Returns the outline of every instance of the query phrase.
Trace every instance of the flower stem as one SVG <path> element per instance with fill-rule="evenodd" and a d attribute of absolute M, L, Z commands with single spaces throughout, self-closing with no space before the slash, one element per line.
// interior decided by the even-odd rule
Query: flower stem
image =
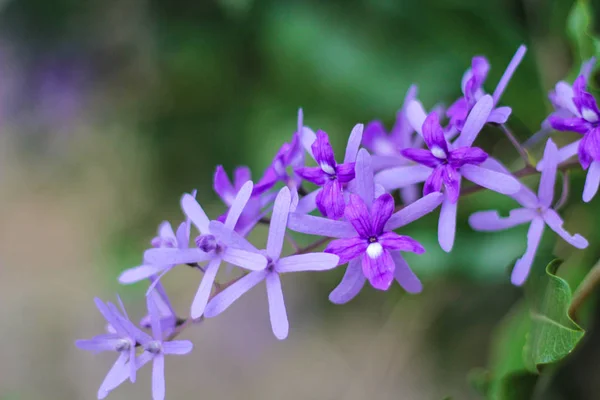
<path fill-rule="evenodd" d="M 584 303 L 594 292 L 600 284 L 600 261 L 598 261 L 586 276 L 578 287 L 573 296 L 568 312 L 569 316 L 575 321 L 577 321 L 578 313 L 580 308 Z"/>
<path fill-rule="evenodd" d="M 505 124 L 500 124 L 500 127 L 507 137 L 519 154 L 519 155 L 524 162 L 526 167 L 530 165 L 530 161 L 529 156 L 525 148 L 521 145 L 512 132 Z"/>

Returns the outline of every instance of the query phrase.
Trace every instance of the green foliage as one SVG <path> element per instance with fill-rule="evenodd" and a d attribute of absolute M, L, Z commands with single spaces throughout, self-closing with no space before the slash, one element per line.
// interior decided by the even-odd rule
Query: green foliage
<path fill-rule="evenodd" d="M 512 310 L 499 325 L 493 340 L 490 371 L 480 371 L 473 374 L 471 380 L 476 388 L 490 399 L 497 400 L 511 400 L 530 399 L 535 390 L 539 390 L 539 382 L 538 375 L 544 366 L 559 362 L 572 352 L 585 333 L 568 315 L 568 308 L 572 298 L 571 290 L 567 282 L 557 276 L 556 272 L 562 261 L 554 260 L 546 266 L 545 273 L 537 273 L 533 270 L 525 286 L 525 298 L 514 306 Z"/>

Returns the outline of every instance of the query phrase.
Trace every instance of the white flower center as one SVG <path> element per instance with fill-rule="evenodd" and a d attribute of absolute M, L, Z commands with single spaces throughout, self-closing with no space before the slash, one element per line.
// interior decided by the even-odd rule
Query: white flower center
<path fill-rule="evenodd" d="M 369 244 L 366 250 L 367 254 L 371 259 L 375 259 L 379 257 L 383 252 L 383 248 L 379 242 L 376 242 Z"/>
<path fill-rule="evenodd" d="M 160 342 L 158 341 L 151 341 L 151 342 L 147 344 L 146 349 L 149 352 L 153 354 L 159 354 L 162 350 L 162 346 Z"/>
<path fill-rule="evenodd" d="M 320 163 L 320 168 L 326 173 L 330 175 L 334 175 L 336 172 L 334 168 L 330 165 L 325 162 L 321 162 L 323 163 Z"/>
<path fill-rule="evenodd" d="M 441 147 L 437 146 L 434 146 L 431 148 L 431 152 L 436 158 L 441 159 L 446 159 L 447 157 L 447 156 L 445 152 Z"/>
<path fill-rule="evenodd" d="M 592 110 L 588 108 L 582 108 L 582 115 L 585 120 L 592 123 L 599 121 L 597 120 L 599 119 L 597 114 Z"/>

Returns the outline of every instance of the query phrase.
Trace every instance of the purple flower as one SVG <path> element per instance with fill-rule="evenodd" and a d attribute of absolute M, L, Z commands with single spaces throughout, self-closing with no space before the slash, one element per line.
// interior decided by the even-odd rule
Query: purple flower
<path fill-rule="evenodd" d="M 153 364 L 152 377 L 152 394 L 154 400 L 163 400 L 165 397 L 165 379 L 164 377 L 165 355 L 185 355 L 192 351 L 193 345 L 189 340 L 183 340 L 165 341 L 160 323 L 161 317 L 158 305 L 154 301 L 154 297 L 148 295 L 147 300 L 148 311 L 150 316 L 152 332 L 151 336 L 142 331 L 138 331 L 137 341 L 144 350 L 142 354 L 136 358 L 135 362 L 138 369 L 142 367 L 151 360 Z"/>
<path fill-rule="evenodd" d="M 600 111 L 594 98 L 586 89 L 586 80 L 591 70 L 591 64 L 589 61 L 582 74 L 576 79 L 572 87 L 564 82 L 558 82 L 555 92 L 551 93 L 551 99 L 557 110 L 546 119 L 552 128 L 561 131 L 572 131 L 582 134 L 583 138 L 562 148 L 558 153 L 559 164 L 577 153 L 583 169 L 589 169 L 587 175 L 583 193 L 583 201 L 588 202 L 596 195 L 600 182 Z M 544 167 L 544 162 L 538 163 L 538 171 Z"/>
<path fill-rule="evenodd" d="M 429 150 L 419 149 L 406 149 L 402 152 L 405 157 L 413 160 L 421 165 L 388 169 L 377 174 L 375 181 L 389 191 L 425 180 L 424 195 L 444 189 L 445 199 L 442 206 L 438 228 L 438 239 L 441 247 L 447 252 L 451 251 L 454 242 L 457 205 L 462 177 L 486 188 L 505 194 L 513 194 L 519 191 L 521 184 L 512 176 L 480 166 L 488 157 L 483 150 L 471 146 L 477 135 L 488 119 L 493 103 L 491 96 L 485 95 L 477 103 L 468 116 L 461 134 L 453 144 L 448 143 L 435 111 L 426 117 L 417 116 L 416 120 L 424 120 L 421 129 L 417 129 L 423 136 Z"/>
<path fill-rule="evenodd" d="M 365 149 L 359 151 L 356 163 L 356 177 L 355 194 L 350 194 L 350 201 L 346 208 L 346 221 L 336 221 L 318 217 L 296 213 L 290 214 L 288 227 L 292 230 L 303 233 L 328 237 L 339 238 L 330 243 L 326 250 L 340 256 L 340 264 L 349 263 L 342 282 L 332 292 L 329 297 L 332 302 L 339 304 L 348 302 L 358 294 L 367 279 L 376 289 L 387 290 L 394 277 L 404 289 L 411 293 L 421 292 L 422 287 L 420 282 L 401 255 L 400 251 L 408 251 L 421 254 L 424 250 L 418 242 L 406 236 L 397 235 L 393 231 L 429 213 L 441 203 L 444 196 L 440 193 L 432 193 L 394 213 L 393 198 L 384 192 L 382 187 L 374 185 L 371 158 Z"/>
<path fill-rule="evenodd" d="M 227 232 L 228 240 L 220 240 L 224 237 L 223 233 L 217 237 L 210 227 L 214 226 L 193 196 L 186 194 L 181 198 L 181 204 L 183 211 L 199 231 L 200 235 L 196 239 L 196 248 L 186 249 L 177 249 L 167 248 L 153 249 L 146 251 L 145 258 L 154 264 L 161 265 L 167 264 L 172 265 L 204 262 L 209 261 L 204 271 L 204 275 L 194 299 L 191 308 L 191 317 L 195 319 L 200 317 L 203 313 L 220 265 L 224 261 L 248 270 L 263 270 L 267 263 L 266 257 L 254 252 L 254 247 L 247 242 L 243 237 L 234 231 L 237 222 L 252 194 L 253 188 L 252 182 L 248 181 L 240 189 L 229 210 L 225 223 L 221 224 Z"/>
<path fill-rule="evenodd" d="M 147 295 L 152 297 L 159 310 L 161 330 L 165 336 L 171 334 L 177 325 L 177 316 L 173 308 L 165 290 L 157 277 L 151 276 L 149 279 L 153 288 L 153 290 L 148 291 Z M 142 318 L 139 325 L 145 329 L 151 329 L 151 316 L 148 314 Z"/>
<path fill-rule="evenodd" d="M 471 68 L 466 71 L 462 78 L 461 85 L 463 96 L 449 107 L 446 114 L 450 120 L 450 127 L 462 131 L 467 117 L 469 113 L 475 105 L 485 94 L 483 86 L 490 68 L 489 63 L 485 57 L 477 56 L 472 59 Z M 505 123 L 511 113 L 511 107 L 496 107 L 498 102 L 513 74 L 525 55 L 526 47 L 521 45 L 513 57 L 494 91 L 492 96 L 494 108 L 487 118 L 487 122 L 501 123 Z"/>
<path fill-rule="evenodd" d="M 284 143 L 265 172 L 263 176 L 256 185 L 254 189 L 254 194 L 258 195 L 271 189 L 277 182 L 281 182 L 292 187 L 298 187 L 301 182 L 301 178 L 295 173 L 295 169 L 300 168 L 304 165 L 305 157 L 301 137 L 305 129 L 303 123 L 303 111 L 299 108 L 297 122 L 297 129 L 292 138 L 291 143 Z M 291 173 L 288 172 L 288 167 L 290 167 Z"/>
<path fill-rule="evenodd" d="M 239 167 L 234 170 L 234 180 L 233 185 L 223 167 L 219 165 L 216 169 L 214 176 L 213 187 L 215 191 L 226 205 L 227 207 L 231 207 L 237 194 L 245 183 L 251 180 L 251 173 L 248 167 Z M 270 196 L 264 197 L 253 193 L 246 205 L 235 226 L 235 230 L 243 236 L 246 236 L 255 225 L 261 219 L 261 208 L 270 200 Z M 226 222 L 227 212 L 218 218 L 219 221 Z"/>
<path fill-rule="evenodd" d="M 95 352 L 114 351 L 119 353 L 119 356 L 107 374 L 98 391 L 98 399 L 104 399 L 109 393 L 109 392 L 121 384 L 129 377 L 133 383 L 136 379 L 136 363 L 131 361 L 135 359 L 137 337 L 143 333 L 130 321 L 120 299 L 118 299 L 121 307 L 122 315 L 113 303 L 104 303 L 99 299 L 95 297 L 95 302 L 98 309 L 109 325 L 108 333 L 96 336 L 88 340 L 79 340 L 74 344 L 81 349 Z"/>
<path fill-rule="evenodd" d="M 497 211 L 484 211 L 475 213 L 470 216 L 469 221 L 472 228 L 479 231 L 495 231 L 507 229 L 527 222 L 531 222 L 527 236 L 527 248 L 525 253 L 516 263 L 512 273 L 511 280 L 514 285 L 521 285 L 525 282 L 535 256 L 545 225 L 547 225 L 566 241 L 575 247 L 581 249 L 588 246 L 588 241 L 579 234 L 571 235 L 563 228 L 563 220 L 556 211 L 551 208 L 554 192 L 555 179 L 559 160 L 558 150 L 555 144 L 549 139 L 546 145 L 544 156 L 545 163 L 541 175 L 537 196 L 524 186 L 514 197 L 523 207 L 511 211 L 508 217 L 501 217 Z"/>
<path fill-rule="evenodd" d="M 344 163 L 337 164 L 334 153 L 329 141 L 328 135 L 323 131 L 319 130 L 311 145 L 309 152 L 317 163 L 318 167 L 304 167 L 296 170 L 297 174 L 306 180 L 322 187 L 304 198 L 299 205 L 299 209 L 313 210 L 304 205 L 313 200 L 321 213 L 328 218 L 338 219 L 343 216 L 345 204 L 343 190 L 345 185 L 354 179 L 355 175 L 354 169 L 356 156 L 362 138 L 363 124 L 357 124 L 352 131 L 347 145 Z M 306 135 L 305 140 L 309 140 L 311 135 Z"/>
<path fill-rule="evenodd" d="M 280 278 L 280 273 L 303 271 L 319 271 L 334 268 L 338 262 L 338 256 L 326 253 L 313 253 L 281 257 L 281 253 L 286 230 L 289 212 L 292 207 L 292 197 L 289 189 L 285 187 L 279 191 L 275 202 L 267 242 L 266 250 L 262 251 L 269 262 L 262 268 L 249 273 L 218 294 L 210 301 L 205 310 L 205 317 L 213 317 L 218 315 L 228 308 L 232 303 L 249 290 L 262 281 L 266 281 L 270 318 L 273 332 L 278 339 L 285 339 L 288 335 L 289 327 Z M 217 234 L 220 240 L 227 240 L 225 235 Z"/>

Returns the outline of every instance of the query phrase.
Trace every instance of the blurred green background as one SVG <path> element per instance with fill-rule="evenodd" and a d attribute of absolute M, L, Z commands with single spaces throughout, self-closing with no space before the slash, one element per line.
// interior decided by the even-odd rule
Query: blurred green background
<path fill-rule="evenodd" d="M 150 0 L 0 0 L 0 319 L 0 399 L 92 399 L 112 360 L 78 351 L 72 341 L 101 332 L 103 323 L 93 304 L 94 295 L 110 301 L 118 291 L 135 317 L 143 315 L 145 285 L 121 288 L 115 280 L 122 269 L 136 266 L 161 220 L 180 221 L 178 201 L 182 193 L 197 187 L 201 201 L 215 218 L 224 210 L 211 188 L 214 166 L 250 165 L 257 180 L 282 142 L 294 133 L 298 106 L 304 109 L 305 125 L 329 132 L 334 148 L 341 152 L 353 124 L 381 118 L 389 128 L 411 82 L 419 85 L 419 96 L 428 108 L 440 102 L 448 105 L 460 95 L 460 79 L 474 54 L 486 55 L 493 65 L 485 88 L 491 92 L 517 47 L 523 42 L 530 48 L 501 101 L 514 108 L 510 125 L 523 142 L 535 131 L 550 110 L 546 91 L 582 62 L 569 46 L 565 28 L 571 0 L 357 0 L 301 1 L 245 0 L 162 1 Z M 167 398 L 247 399 L 444 399 L 479 399 L 467 377 L 472 368 L 486 367 L 494 327 L 522 294 L 508 282 L 511 264 L 525 249 L 526 227 L 490 234 L 473 233 L 465 222 L 471 211 L 495 208 L 507 211 L 516 204 L 500 195 L 484 192 L 461 199 L 456 246 L 449 256 L 437 244 L 437 212 L 403 230 L 424 244 L 428 253 L 408 260 L 426 285 L 423 294 L 409 297 L 396 287 L 383 294 L 369 288 L 344 307 L 329 305 L 326 294 L 338 283 L 343 270 L 284 278 L 291 328 L 290 338 L 281 344 L 270 334 L 264 290 L 255 289 L 225 314 L 183 334 L 197 345 L 191 356 L 167 362 Z M 547 232 L 541 250 L 567 259 L 560 273 L 576 284 L 599 256 L 598 199 L 584 206 L 580 198 L 584 175 L 574 173 L 571 199 L 565 210 L 566 227 L 587 237 L 592 246 L 578 253 Z M 540 399 L 594 399 L 600 389 L 592 356 L 600 352 L 592 333 L 578 351 L 541 391 Z M 194 271 L 174 270 L 164 280 L 178 310 L 185 315 L 200 277 Z M 522 165 L 499 130 L 487 127 L 477 144 L 518 170 Z M 144 399 L 150 397 L 149 371 L 144 371 L 136 385 L 127 384 L 112 393 L 110 399 Z M 574 135 L 555 135 L 559 144 L 568 143 Z M 254 236 L 262 242 L 265 231 Z"/>

